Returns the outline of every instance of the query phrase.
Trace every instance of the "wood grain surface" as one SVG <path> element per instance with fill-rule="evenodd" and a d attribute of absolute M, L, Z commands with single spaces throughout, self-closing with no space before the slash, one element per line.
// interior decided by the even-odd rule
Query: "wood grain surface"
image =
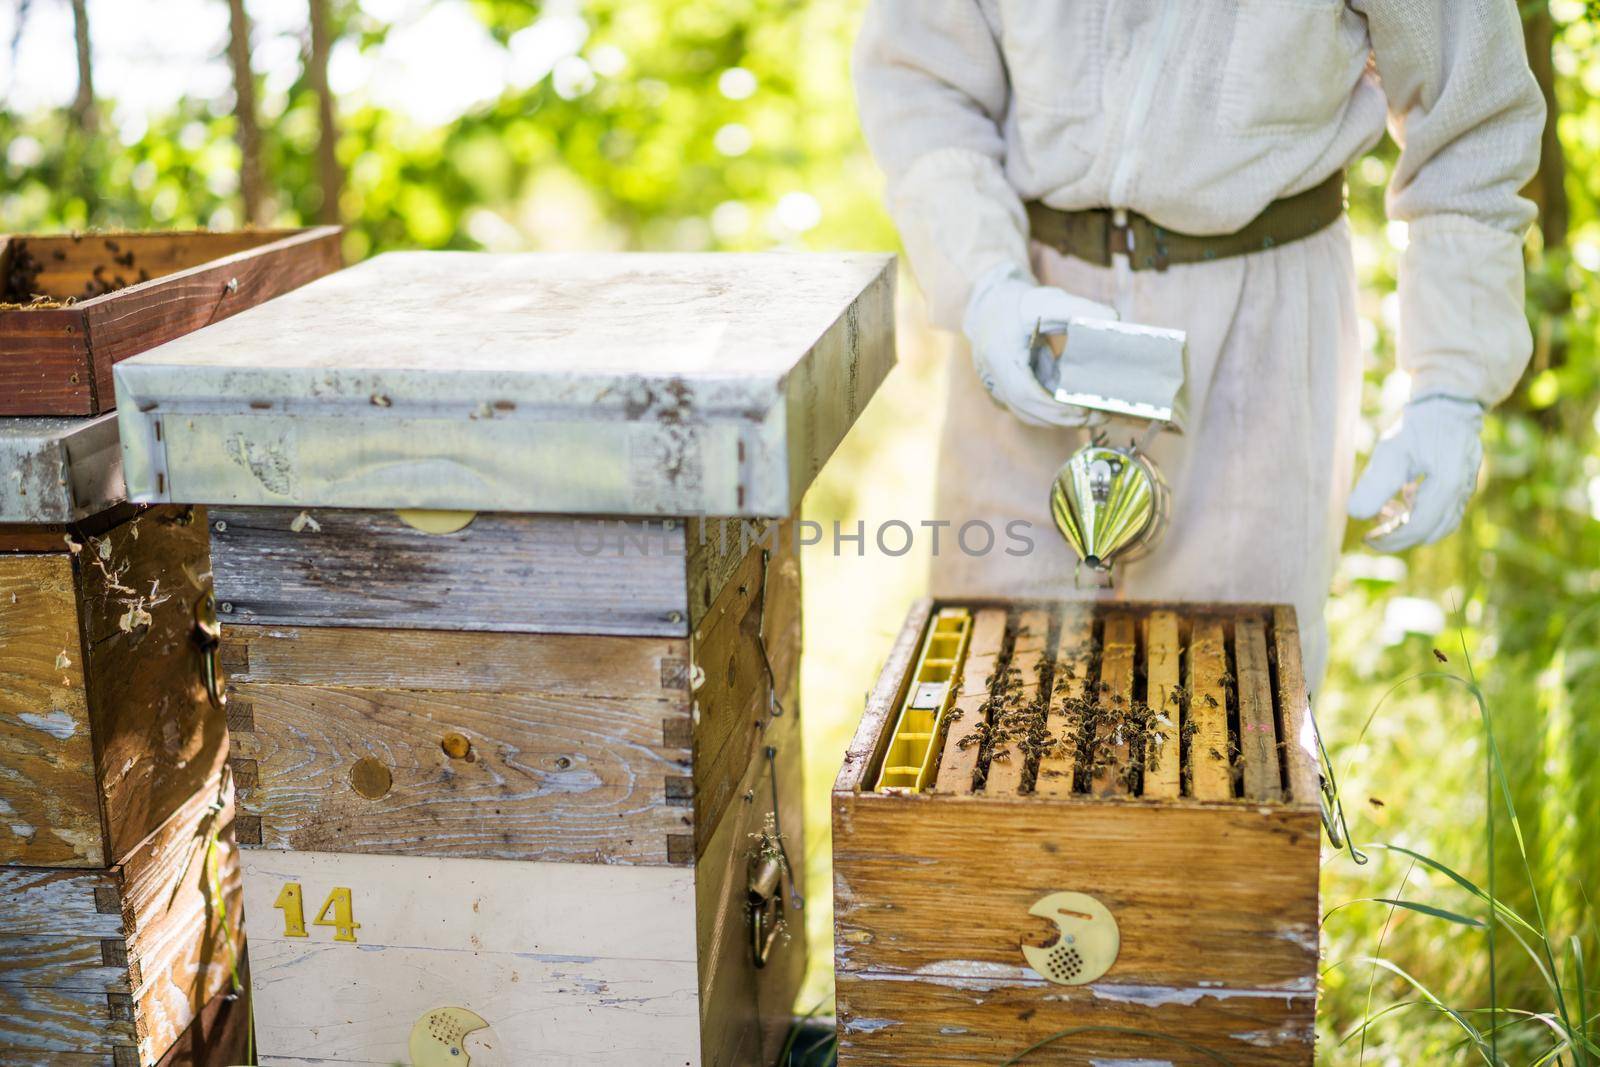
<path fill-rule="evenodd" d="M 118 953 L 126 944 L 125 927 L 120 908 L 120 881 L 112 872 L 18 867 L 0 867 L 0 983 L 0 987 L 128 994 L 131 990 L 127 968 Z"/>
<path fill-rule="evenodd" d="M 99 412 L 82 309 L 71 308 L 0 311 L 0 416 L 65 414 L 86 415 Z"/>
<path fill-rule="evenodd" d="M 1010 736 L 994 745 L 982 793 L 992 796 L 1014 796 L 1020 792 L 1027 775 L 1029 757 L 1022 741 L 1028 734 L 1024 732 L 1045 706 L 1041 701 L 1048 699 L 1046 665 L 1049 660 L 1049 612 L 1031 609 L 1020 614 L 1010 659 L 1011 666 L 1020 685 L 1017 708 L 1011 713 L 1016 721 L 1004 732 Z"/>
<path fill-rule="evenodd" d="M 916 977 L 846 973 L 838 976 L 839 1067 L 967 1067 L 1002 1064 L 1052 1035 L 1065 1035 L 1019 1060 L 1029 1067 L 1214 1067 L 1310 1067 L 1314 1058 L 1314 994 L 1264 988 L 1223 993 L 1203 987 L 1170 987 L 1110 983 L 1071 988 L 999 975 L 987 981 L 954 981 L 935 975 Z"/>
<path fill-rule="evenodd" d="M 84 1062 L 109 1063 L 119 1046 L 127 1052 L 135 1049 L 134 1023 L 124 994 L 107 994 L 33 987 L 0 985 L 0 1064 L 4 1067 L 33 1067 L 72 1055 L 102 1057 Z M 113 997 L 123 998 L 113 1006 Z"/>
<path fill-rule="evenodd" d="M 229 233 L 109 234 L 9 238 L 8 247 L 14 278 L 19 257 L 29 257 L 39 269 L 28 271 L 28 293 L 11 296 L 25 300 L 34 293 L 79 300 L 72 308 L 0 312 L 0 415 L 93 415 L 114 407 L 112 367 L 115 362 L 227 317 L 338 268 L 340 261 L 338 228 L 322 227 L 307 230 Z"/>
<path fill-rule="evenodd" d="M 0 555 L 0 863 L 63 867 L 99 867 L 108 862 L 103 836 L 87 698 L 74 569 L 70 554 Z"/>
<path fill-rule="evenodd" d="M 316 851 L 644 864 L 669 863 L 669 834 L 692 835 L 692 797 L 668 797 L 669 780 L 689 776 L 689 748 L 666 746 L 664 705 L 657 699 L 603 700 L 529 693 L 399 690 L 248 683 L 234 686 L 234 719 L 249 715 L 251 731 L 235 727 L 233 743 L 247 821 L 240 839 L 249 846 Z M 377 787 L 360 775 L 378 773 Z"/>
<path fill-rule="evenodd" d="M 1094 742 L 1095 752 L 1111 752 L 1112 760 L 1095 766 L 1090 791 L 1098 797 L 1126 796 L 1131 793 L 1128 778 L 1130 748 L 1117 711 L 1126 711 L 1135 700 L 1136 618 L 1122 611 L 1106 616 L 1103 632 L 1100 677 L 1100 701 L 1111 705 L 1115 711 L 1099 727 L 1100 732 Z"/>
<path fill-rule="evenodd" d="M 277 509 L 211 508 L 212 554 L 220 613 L 224 623 L 481 631 L 681 636 L 689 634 L 683 527 L 654 521 L 588 520 L 536 515 L 479 514 L 467 527 L 453 534 L 426 534 L 407 525 L 392 511 L 320 510 Z"/>
<path fill-rule="evenodd" d="M 1096 680 L 1093 675 L 1094 653 L 1094 630 L 1092 609 L 1086 604 L 1069 602 L 1058 609 L 1058 634 L 1054 654 L 1056 673 L 1047 713 L 1046 730 L 1054 744 L 1041 756 L 1034 792 L 1042 796 L 1064 796 L 1073 793 L 1081 738 L 1081 716 L 1071 705 L 1082 700 Z"/>
<path fill-rule="evenodd" d="M 1142 796 L 1172 799 L 1180 796 L 1182 767 L 1180 738 L 1182 718 L 1185 710 L 1179 692 L 1181 645 L 1178 614 L 1169 610 L 1158 610 L 1144 618 L 1147 703 L 1155 716 L 1147 737 Z"/>
<path fill-rule="evenodd" d="M 1242 757 L 1244 795 L 1247 799 L 1277 801 L 1283 799 L 1283 787 L 1280 769 L 1278 739 L 1264 623 L 1258 618 L 1242 618 L 1234 628 L 1234 649 L 1239 715 L 1239 745 Z"/>
<path fill-rule="evenodd" d="M 101 536 L 85 538 L 76 563 L 86 655 L 87 693 L 110 862 L 118 862 L 220 772 L 228 754 L 225 714 L 207 696 L 195 634 L 197 607 L 208 593 L 210 568 L 204 509 L 166 505 L 146 510 Z"/>
<path fill-rule="evenodd" d="M 529 693 L 554 699 L 653 700 L 688 713 L 688 644 L 684 639 L 555 634 L 537 636 L 488 632 L 322 627 L 293 627 L 229 624 L 222 629 L 222 665 L 232 684 L 267 683 L 331 687 L 407 689 L 442 692 Z"/>
<path fill-rule="evenodd" d="M 1223 680 L 1228 673 L 1223 627 L 1220 620 L 1207 616 L 1196 619 L 1193 625 L 1189 661 L 1190 710 L 1195 729 L 1190 744 L 1193 796 L 1203 800 L 1222 800 L 1235 796 L 1228 718 L 1228 689 Z"/>
<path fill-rule="evenodd" d="M 802 752 L 798 717 L 787 715 L 770 721 L 761 741 L 777 750 L 775 758 L 752 761 L 740 783 L 740 799 L 720 822 L 696 865 L 696 921 L 701 997 L 701 1065 L 725 1067 L 774 1061 L 782 1042 L 806 967 L 804 913 L 792 907 L 792 892 L 805 893 L 804 870 L 795 866 L 783 890 L 791 904 L 786 920 L 790 929 L 779 941 L 766 968 L 755 968 L 752 954 L 747 893 L 751 852 L 774 809 L 772 771 L 777 770 L 778 817 L 774 825 L 784 836 L 786 852 L 796 864 L 803 862 Z"/>
<path fill-rule="evenodd" d="M 1069 889 L 1092 894 L 1110 909 L 1122 930 L 1122 953 L 1104 981 L 1170 986 L 1312 991 L 1317 961 L 1318 813 L 1313 807 L 1123 801 L 1113 804 L 1087 799 L 862 795 L 835 796 L 834 852 L 838 970 L 934 975 L 977 981 L 992 974 L 1029 971 L 1018 947 L 1040 925 L 1027 908 L 1050 892 Z"/>
<path fill-rule="evenodd" d="M 215 778 L 130 852 L 125 862 L 104 872 L 0 868 L 0 943 L 6 950 L 0 962 L 0 1063 L 57 1062 L 46 1057 L 99 1056 L 144 1067 L 156 1064 L 212 998 L 229 985 L 233 953 L 242 951 L 242 903 L 237 856 L 231 837 L 232 800 L 221 778 Z"/>
<path fill-rule="evenodd" d="M 700 682 L 694 693 L 695 743 L 693 781 L 697 854 L 702 852 L 735 795 L 756 752 L 767 723 L 777 710 L 796 703 L 800 641 L 800 580 L 798 559 L 791 551 L 769 556 L 764 563 L 762 549 L 752 549 L 726 582 L 712 608 L 704 614 L 691 642 L 693 677 Z M 778 704 L 771 702 L 775 682 Z"/>
<path fill-rule="evenodd" d="M 243 950 L 243 904 L 238 851 L 233 838 L 234 801 L 231 785 L 221 776 L 197 791 L 177 812 L 138 846 L 120 868 L 122 913 L 129 931 L 127 953 L 141 1063 L 154 1064 L 175 1043 L 211 998 L 229 987 L 238 956 Z"/>
<path fill-rule="evenodd" d="M 1320 773 L 1315 730 L 1311 720 L 1310 694 L 1306 688 L 1300 654 L 1300 634 L 1294 608 L 1285 605 L 1273 608 L 1273 634 L 1280 715 L 1280 743 L 1284 754 L 1290 798 L 1299 803 L 1311 803 L 1318 799 Z"/>
<path fill-rule="evenodd" d="M 624 1063 L 671 1067 L 693 1061 L 700 1033 L 694 934 L 694 873 L 680 868 L 494 861 L 254 850 L 245 855 L 246 908 L 251 918 L 251 966 L 258 1040 L 263 1064 L 310 1060 L 368 1064 L 408 1063 L 407 1038 L 415 1021 L 445 1004 L 469 1008 L 490 1023 L 507 1063 Z M 334 886 L 350 889 L 356 944 L 334 942 L 332 930 L 310 925 L 308 938 L 284 937 L 283 912 L 272 905 L 286 882 L 302 885 L 308 919 Z"/>
<path fill-rule="evenodd" d="M 213 996 L 157 1064 L 156 1067 L 229 1067 L 248 1063 L 251 1032 L 248 961 L 241 965 L 241 976 L 246 986 L 239 994 L 227 989 Z"/>

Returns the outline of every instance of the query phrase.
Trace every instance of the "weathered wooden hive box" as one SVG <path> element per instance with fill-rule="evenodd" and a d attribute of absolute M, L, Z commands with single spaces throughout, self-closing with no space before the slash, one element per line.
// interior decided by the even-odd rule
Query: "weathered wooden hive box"
<path fill-rule="evenodd" d="M 215 626 L 209 607 L 210 570 L 204 512 L 184 505 L 137 509 L 124 502 L 114 414 L 96 418 L 0 418 L 0 552 L 0 1064 L 83 1063 L 148 1066 L 199 1040 L 194 1024 L 230 1013 L 231 975 L 242 950 L 239 871 L 233 838 L 225 720 L 214 684 Z"/>
<path fill-rule="evenodd" d="M 102 233 L 0 236 L 0 415 L 94 415 L 114 408 L 112 366 L 119 360 L 236 313 L 339 268 L 339 227 L 228 232 Z"/>
<path fill-rule="evenodd" d="M 788 515 L 892 364 L 892 259 L 882 256 L 488 255 L 386 254 L 117 367 L 129 477 L 138 498 L 209 503 L 233 733 L 258 1038 L 263 1062 L 747 1065 L 775 1060 L 804 968 L 799 702 L 799 573 Z"/>
<path fill-rule="evenodd" d="M 841 1064 L 946 1065 L 1005 1062 L 1040 1042 L 1025 1063 L 1311 1064 L 1318 943 L 1319 805 L 1296 623 L 1290 607 L 1098 603 L 923 603 L 911 611 L 834 785 L 834 830 L 837 993 Z"/>

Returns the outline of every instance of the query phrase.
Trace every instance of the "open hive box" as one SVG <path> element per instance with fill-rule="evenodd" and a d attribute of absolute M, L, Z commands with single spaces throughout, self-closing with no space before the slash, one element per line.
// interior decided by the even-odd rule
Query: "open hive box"
<path fill-rule="evenodd" d="M 93 415 L 114 407 L 112 367 L 117 361 L 237 313 L 339 268 L 339 227 L 328 226 L 307 229 L 226 232 L 106 233 L 0 236 L 0 415 Z"/>
<path fill-rule="evenodd" d="M 1317 961 L 1319 815 L 1317 772 L 1293 609 L 1242 605 L 1153 605 L 1105 602 L 919 605 L 912 611 L 871 698 L 834 789 L 837 996 L 841 1064 L 995 1064 L 1057 1034 L 1027 1062 L 1310 1064 Z"/>

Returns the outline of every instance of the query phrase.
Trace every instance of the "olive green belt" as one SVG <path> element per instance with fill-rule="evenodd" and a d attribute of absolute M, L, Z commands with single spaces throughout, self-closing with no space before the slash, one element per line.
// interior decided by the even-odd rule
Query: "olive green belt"
<path fill-rule="evenodd" d="M 1126 224 L 1119 224 L 1112 209 L 1056 210 L 1036 201 L 1027 204 L 1032 238 L 1065 254 L 1099 266 L 1110 266 L 1116 253 L 1126 254 L 1132 269 L 1161 271 L 1174 264 L 1187 264 L 1249 254 L 1311 236 L 1337 221 L 1344 212 L 1344 172 L 1337 171 L 1322 183 L 1304 192 L 1274 201 L 1242 229 L 1223 235 L 1193 235 L 1174 232 L 1133 211 L 1125 213 Z"/>

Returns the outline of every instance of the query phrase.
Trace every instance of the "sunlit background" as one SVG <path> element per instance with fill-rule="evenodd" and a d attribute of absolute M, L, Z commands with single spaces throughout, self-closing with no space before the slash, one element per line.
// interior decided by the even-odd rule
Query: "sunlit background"
<path fill-rule="evenodd" d="M 4 158 L 0 230 L 281 225 L 336 218 L 348 226 L 348 259 L 395 247 L 522 249 L 891 249 L 896 237 L 881 208 L 881 180 L 858 138 L 847 61 L 862 0 L 604 0 L 537 3 L 515 0 L 3 0 L 0 4 L 0 136 Z M 1356 840 L 1410 847 L 1487 889 L 1485 733 L 1470 693 L 1451 683 L 1408 676 L 1473 668 L 1481 681 L 1527 851 L 1524 861 L 1502 804 L 1497 810 L 1496 893 L 1548 938 L 1499 932 L 1494 983 L 1482 928 L 1364 898 L 1401 898 L 1463 917 L 1484 915 L 1483 901 L 1428 863 L 1374 848 L 1365 867 L 1329 850 L 1324 880 L 1325 923 L 1319 1062 L 1405 1065 L 1467 1061 L 1495 1029 L 1504 1063 L 1534 1063 L 1567 1036 L 1560 1063 L 1600 1062 L 1590 1027 L 1600 941 L 1588 897 L 1600 882 L 1600 614 L 1600 453 L 1596 452 L 1595 269 L 1600 266 L 1596 33 L 1582 2 L 1523 3 L 1532 66 L 1556 101 L 1542 172 L 1529 191 L 1542 210 L 1528 253 L 1536 358 L 1516 395 L 1491 422 L 1483 489 L 1457 537 L 1403 559 L 1366 554 L 1352 538 L 1334 591 L 1332 670 L 1317 703 Z M 805 557 L 808 925 L 815 966 L 801 1008 L 831 1012 L 828 785 L 892 635 L 923 584 L 924 558 L 816 552 Z M 806 500 L 808 518 L 868 523 L 929 513 L 949 341 L 927 330 L 920 298 L 907 278 L 901 299 L 900 366 Z M 1364 448 L 1405 398 L 1406 381 L 1391 371 L 1396 256 L 1406 228 L 1384 222 L 1381 202 L 1395 150 L 1388 142 L 1350 174 L 1368 375 Z M 239 117 L 240 84 L 254 97 L 254 123 Z M 1380 955 L 1415 981 L 1360 960 Z M 87 33 L 87 77 L 75 43 Z"/>

